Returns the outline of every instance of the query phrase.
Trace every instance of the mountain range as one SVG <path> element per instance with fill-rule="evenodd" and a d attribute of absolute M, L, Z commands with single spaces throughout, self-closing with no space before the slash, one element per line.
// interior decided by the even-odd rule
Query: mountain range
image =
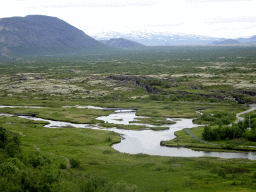
<path fill-rule="evenodd" d="M 249 38 L 244 38 L 232 39 L 228 39 L 221 41 L 215 41 L 211 43 L 214 45 L 225 45 L 240 44 L 255 44 L 256 42 L 256 35 L 254 36 L 253 36 Z"/>
<path fill-rule="evenodd" d="M 256 43 L 256 35 L 249 38 L 228 39 L 222 38 L 216 38 L 204 36 L 181 34 L 175 34 L 163 32 L 156 33 L 152 32 L 137 32 L 131 33 L 105 32 L 99 33 L 91 37 L 86 34 L 82 31 L 62 20 L 54 17 L 39 15 L 30 15 L 25 17 L 18 17 L 4 18 L 0 19 L 0 56 L 1 58 L 13 59 L 30 55 L 60 54 L 68 54 L 95 53 L 110 52 L 122 49 L 149 46 L 189 45 L 225 45 L 245 43 Z"/>
<path fill-rule="evenodd" d="M 206 36 L 193 35 L 183 34 L 174 34 L 167 32 L 145 32 L 123 33 L 115 32 L 111 31 L 113 32 L 102 32 L 92 36 L 94 38 L 98 40 L 107 40 L 113 38 L 123 38 L 131 40 L 142 44 L 148 46 L 158 46 L 179 45 L 223 45 L 245 43 L 247 44 L 252 43 L 256 43 L 256 36 L 253 36 L 249 38 L 228 39 L 224 38 L 217 38 Z"/>
<path fill-rule="evenodd" d="M 109 32 L 103 32 L 93 36 L 92 37 L 98 40 L 107 40 L 113 38 L 123 38 L 131 40 L 147 46 L 158 46 L 179 45 L 208 45 L 214 41 L 225 40 L 224 38 L 215 38 L 204 36 L 191 35 L 183 34 L 174 34 L 163 32 L 157 32 L 159 33 L 151 32 L 139 32 L 129 33 Z"/>
<path fill-rule="evenodd" d="M 145 45 L 126 39 L 122 38 L 113 38 L 109 40 L 98 40 L 101 42 L 109 46 L 123 49 L 130 48 L 146 47 L 145 46 Z"/>
<path fill-rule="evenodd" d="M 228 40 L 220 41 L 215 41 L 211 43 L 214 45 L 227 45 L 240 44 L 240 42 L 236 40 L 232 39 L 226 39 Z"/>
<path fill-rule="evenodd" d="M 56 53 L 84 51 L 88 50 L 93 51 L 98 51 L 103 50 L 110 49 L 110 47 L 103 44 L 98 41 L 87 35 L 82 31 L 62 20 L 55 17 L 44 16 L 40 15 L 30 15 L 25 17 L 18 17 L 4 18 L 0 19 L 0 55 L 8 57 L 12 57 L 24 54 L 47 53 Z"/>

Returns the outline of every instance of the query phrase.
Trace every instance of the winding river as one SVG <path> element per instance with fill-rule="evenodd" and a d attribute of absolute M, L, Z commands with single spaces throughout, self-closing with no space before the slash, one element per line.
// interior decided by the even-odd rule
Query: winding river
<path fill-rule="evenodd" d="M 106 129 L 99 128 L 97 124 L 96 125 L 80 124 L 75 124 L 67 122 L 55 121 L 34 117 L 28 116 L 18 116 L 21 118 L 27 118 L 25 119 L 44 121 L 50 123 L 44 126 L 47 128 L 58 128 L 68 126 L 79 128 L 85 128 L 106 130 L 113 131 L 121 135 L 121 142 L 112 146 L 115 149 L 120 152 L 132 154 L 136 154 L 141 153 L 150 155 L 167 156 L 190 157 L 209 157 L 232 158 L 244 158 L 254 160 L 256 160 L 256 152 L 214 152 L 196 151 L 186 148 L 180 148 L 161 146 L 159 142 L 166 140 L 170 140 L 175 138 L 174 132 L 186 128 L 190 128 L 200 126 L 193 123 L 191 119 L 166 119 L 172 121 L 176 121 L 176 124 L 164 125 L 164 127 L 169 127 L 169 130 L 155 131 L 149 129 L 143 130 L 127 130 L 114 128 Z M 131 111 L 127 111 L 117 110 L 108 116 L 97 117 L 97 119 L 110 123 L 128 125 L 130 121 L 136 121 L 136 118 L 142 118 L 134 114 L 137 112 Z M 76 106 L 79 108 L 85 108 L 104 109 L 99 107 L 85 106 L 87 107 Z M 2 114 L 0 115 L 13 116 L 11 114 Z M 146 128 L 147 127 L 153 126 L 146 124 Z M 1 108 L 6 106 L 0 106 Z"/>

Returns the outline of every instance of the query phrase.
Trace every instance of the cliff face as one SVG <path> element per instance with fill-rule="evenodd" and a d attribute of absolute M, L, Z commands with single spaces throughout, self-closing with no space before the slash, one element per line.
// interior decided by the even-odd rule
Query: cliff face
<path fill-rule="evenodd" d="M 69 24 L 64 21 L 54 17 L 45 16 L 37 15 L 29 15 L 31 16 L 21 17 L 4 18 L 0 19 L 0 46 L 2 55 L 12 48 L 19 47 L 31 48 L 52 49 L 71 49 L 69 48 L 78 49 L 103 49 L 108 47 L 106 46 L 87 35 L 82 31 Z"/>

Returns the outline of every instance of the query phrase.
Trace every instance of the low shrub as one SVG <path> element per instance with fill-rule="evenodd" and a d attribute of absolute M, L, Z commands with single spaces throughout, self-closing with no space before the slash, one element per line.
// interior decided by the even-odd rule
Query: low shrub
<path fill-rule="evenodd" d="M 67 167 L 68 166 L 64 163 L 60 163 L 60 169 L 66 169 Z"/>
<path fill-rule="evenodd" d="M 37 152 L 31 154 L 29 158 L 29 163 L 35 168 L 39 166 L 43 166 L 49 164 L 51 164 L 51 159 L 50 161 L 49 157 L 46 156 L 41 154 L 41 153 L 37 151 Z"/>
<path fill-rule="evenodd" d="M 79 160 L 72 158 L 71 157 L 70 162 L 71 168 L 76 168 L 80 166 L 81 162 Z"/>
<path fill-rule="evenodd" d="M 108 136 L 105 141 L 108 142 L 112 142 L 112 138 L 109 136 Z"/>
<path fill-rule="evenodd" d="M 5 163 L 1 163 L 0 166 L 0 175 L 3 176 L 10 174 L 13 174 L 18 171 L 18 168 L 11 162 L 3 162 Z"/>

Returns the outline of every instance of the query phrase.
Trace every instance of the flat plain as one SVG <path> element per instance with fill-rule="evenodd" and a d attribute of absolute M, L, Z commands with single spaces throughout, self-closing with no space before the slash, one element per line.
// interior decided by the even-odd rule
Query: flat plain
<path fill-rule="evenodd" d="M 130 108 L 138 108 L 136 115 L 149 117 L 140 121 L 158 126 L 166 124 L 166 118 L 194 118 L 195 123 L 209 125 L 212 130 L 218 130 L 235 122 L 237 113 L 247 110 L 250 104 L 256 103 L 256 60 L 255 56 L 256 46 L 179 46 L 175 47 L 151 47 L 121 51 L 117 53 L 99 54 L 41 56 L 30 58 L 21 58 L 16 61 L 0 61 L 0 106 L 40 106 L 45 108 L 28 108 L 24 107 L 10 108 L 0 108 L 0 113 L 17 114 L 32 114 L 41 118 L 75 123 L 98 124 L 102 127 L 113 127 L 114 125 L 97 120 L 96 117 L 110 115 L 113 111 L 77 108 L 73 107 L 66 108 L 62 106 L 88 106 Z M 226 159 L 203 157 L 196 158 L 151 156 L 144 154 L 129 154 L 121 153 L 113 149 L 111 145 L 121 141 L 120 135 L 110 131 L 86 129 L 67 127 L 51 129 L 43 127 L 45 122 L 22 119 L 15 116 L 8 117 L 1 115 L 0 119 L 1 135 L 7 134 L 8 138 L 1 152 L 1 170 L 0 190 L 7 191 L 23 190 L 48 191 L 182 191 L 254 191 L 256 187 L 256 161 L 244 159 Z M 242 148 L 254 152 L 255 142 L 246 129 L 239 137 L 211 140 L 221 147 L 214 147 L 196 140 L 183 130 L 176 133 L 176 140 L 166 141 L 165 145 L 182 147 L 189 147 L 197 150 L 220 151 L 234 151 L 239 152 Z M 251 135 L 255 134 L 256 122 L 256 111 L 243 115 L 245 119 L 243 126 L 248 126 L 250 116 Z M 15 142 L 14 134 L 20 139 L 19 150 L 12 150 L 8 143 Z M 203 139 L 204 125 L 190 131 L 195 135 Z M 122 127 L 128 129 L 143 129 L 143 127 L 129 126 Z"/>

